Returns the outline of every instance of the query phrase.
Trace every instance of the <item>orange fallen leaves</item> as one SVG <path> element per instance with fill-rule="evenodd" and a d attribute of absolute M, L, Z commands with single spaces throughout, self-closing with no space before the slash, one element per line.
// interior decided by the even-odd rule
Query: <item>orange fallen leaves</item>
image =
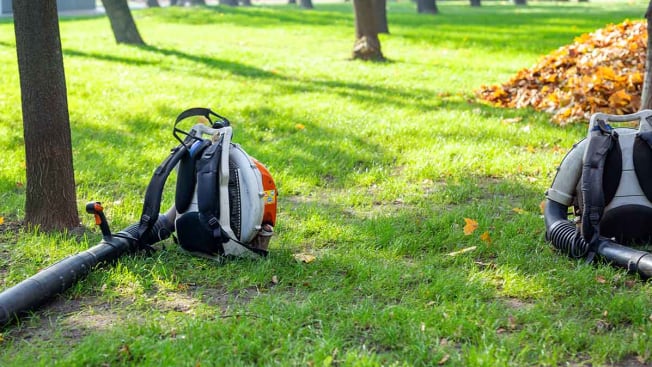
<path fill-rule="evenodd" d="M 478 228 L 478 224 L 475 220 L 468 218 L 464 218 L 465 222 L 465 225 L 463 229 L 465 235 L 470 235 Z"/>
<path fill-rule="evenodd" d="M 490 233 L 487 231 L 485 231 L 480 237 L 480 239 L 489 245 L 492 243 L 492 238 L 491 240 Z"/>
<path fill-rule="evenodd" d="M 640 108 L 647 44 L 646 21 L 626 21 L 620 24 L 613 24 L 589 34 L 585 34 L 576 38 L 574 43 L 560 48 L 545 56 L 533 68 L 520 70 L 512 79 L 501 85 L 483 86 L 475 92 L 479 98 L 497 106 L 512 108 L 532 107 L 553 114 L 552 120 L 561 125 L 578 121 L 587 121 L 593 113 L 600 112 L 615 114 L 624 114 L 636 112 Z"/>

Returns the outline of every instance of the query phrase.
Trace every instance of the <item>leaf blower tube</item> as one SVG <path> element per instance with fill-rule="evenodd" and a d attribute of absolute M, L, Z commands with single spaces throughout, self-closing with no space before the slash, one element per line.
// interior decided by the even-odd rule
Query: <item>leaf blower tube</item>
<path fill-rule="evenodd" d="M 112 262 L 124 255 L 168 238 L 174 230 L 174 217 L 176 213 L 173 207 L 164 215 L 160 215 L 154 226 L 140 238 L 138 238 L 138 224 L 134 224 L 113 235 L 111 234 L 100 204 L 96 202 L 87 204 L 87 211 L 95 215 L 96 221 L 102 231 L 103 239 L 100 243 L 85 251 L 68 257 L 52 265 L 29 278 L 0 293 L 0 325 L 5 325 L 16 319 L 19 315 L 34 309 L 56 295 L 63 292 L 85 276 L 97 266 Z"/>
<path fill-rule="evenodd" d="M 544 217 L 546 229 L 546 238 L 558 250 L 573 258 L 582 258 L 589 252 L 589 245 L 583 237 L 579 235 L 575 224 L 568 219 L 569 209 L 573 202 L 574 196 L 567 194 L 576 192 L 582 171 L 583 157 L 586 144 L 586 139 L 574 146 L 561 163 L 552 185 L 546 192 L 547 199 L 544 211 Z M 631 272 L 636 273 L 646 279 L 652 277 L 652 254 L 619 244 L 611 239 L 600 236 L 598 242 L 596 252 L 602 258 L 616 266 L 624 268 Z"/>

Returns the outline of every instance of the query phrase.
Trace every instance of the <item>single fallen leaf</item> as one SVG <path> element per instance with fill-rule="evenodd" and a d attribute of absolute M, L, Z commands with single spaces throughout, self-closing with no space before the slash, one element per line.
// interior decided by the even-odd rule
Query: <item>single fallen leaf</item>
<path fill-rule="evenodd" d="M 481 240 L 490 245 L 492 242 L 492 240 L 488 231 L 485 231 L 480 237 Z"/>
<path fill-rule="evenodd" d="M 601 284 L 605 284 L 607 282 L 605 278 L 604 277 L 599 275 L 599 276 L 596 277 L 596 281 Z"/>
<path fill-rule="evenodd" d="M 512 211 L 513 211 L 518 214 L 523 214 L 527 212 L 524 209 L 516 207 L 514 207 L 513 209 L 512 207 Z"/>
<path fill-rule="evenodd" d="M 316 258 L 314 255 L 303 253 L 296 253 L 292 255 L 295 259 L 296 260 L 305 263 L 309 263 L 313 262 Z"/>
<path fill-rule="evenodd" d="M 273 275 L 271 281 L 274 284 L 278 284 L 279 282 L 278 277 L 275 275 Z"/>
<path fill-rule="evenodd" d="M 445 354 L 437 363 L 439 365 L 443 365 L 450 359 L 450 355 L 449 354 Z"/>
<path fill-rule="evenodd" d="M 305 125 L 299 123 L 298 122 L 295 126 L 296 129 L 299 130 L 303 130 L 305 129 Z"/>
<path fill-rule="evenodd" d="M 543 214 L 545 210 L 546 204 L 546 200 L 542 200 L 544 201 L 541 201 L 539 205 L 540 211 Z"/>
<path fill-rule="evenodd" d="M 522 121 L 522 117 L 515 117 L 511 118 L 506 118 L 501 120 L 501 123 L 506 124 L 516 123 Z"/>
<path fill-rule="evenodd" d="M 4 217 L 0 217 L 0 225 L 4 224 Z"/>
<path fill-rule="evenodd" d="M 468 218 L 464 218 L 465 222 L 465 225 L 463 230 L 465 235 L 470 235 L 478 228 L 478 224 L 475 220 Z"/>

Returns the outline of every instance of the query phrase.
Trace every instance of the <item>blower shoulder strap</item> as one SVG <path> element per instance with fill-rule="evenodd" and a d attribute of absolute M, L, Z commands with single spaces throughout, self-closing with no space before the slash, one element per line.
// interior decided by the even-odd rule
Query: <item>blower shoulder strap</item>
<path fill-rule="evenodd" d="M 648 200 L 652 201 L 652 131 L 638 133 L 634 143 L 633 156 L 634 167 L 637 178 L 641 188 Z"/>
<path fill-rule="evenodd" d="M 596 253 L 598 241 L 600 233 L 600 222 L 605 206 L 605 196 L 603 190 L 603 180 L 605 164 L 609 152 L 617 145 L 618 137 L 617 133 L 605 123 L 600 121 L 591 131 L 585 153 L 582 171 L 581 188 L 583 199 L 581 234 L 585 241 L 589 244 L 587 261 L 591 261 Z"/>
<path fill-rule="evenodd" d="M 180 145 L 172 149 L 171 154 L 155 170 L 146 191 L 143 207 L 138 229 L 138 238 L 141 238 L 143 234 L 151 228 L 158 218 L 164 185 L 170 173 L 181 159 L 189 153 L 184 145 Z"/>
<path fill-rule="evenodd" d="M 218 188 L 219 164 L 221 159 L 223 139 L 221 139 L 205 149 L 197 162 L 197 200 L 198 210 L 202 219 L 208 226 L 211 230 L 214 238 L 220 239 L 225 243 L 229 238 L 227 234 L 223 232 L 219 219 L 220 211 L 220 197 L 218 194 Z"/>

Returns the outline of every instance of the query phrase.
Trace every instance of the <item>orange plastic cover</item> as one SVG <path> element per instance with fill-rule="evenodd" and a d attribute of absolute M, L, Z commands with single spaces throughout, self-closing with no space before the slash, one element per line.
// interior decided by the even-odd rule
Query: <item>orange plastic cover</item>
<path fill-rule="evenodd" d="M 263 219 L 262 224 L 270 224 L 275 227 L 277 208 L 277 200 L 278 192 L 274 181 L 270 173 L 266 167 L 256 159 L 252 158 L 257 167 L 261 173 L 263 190 L 264 190 L 264 202 Z"/>

